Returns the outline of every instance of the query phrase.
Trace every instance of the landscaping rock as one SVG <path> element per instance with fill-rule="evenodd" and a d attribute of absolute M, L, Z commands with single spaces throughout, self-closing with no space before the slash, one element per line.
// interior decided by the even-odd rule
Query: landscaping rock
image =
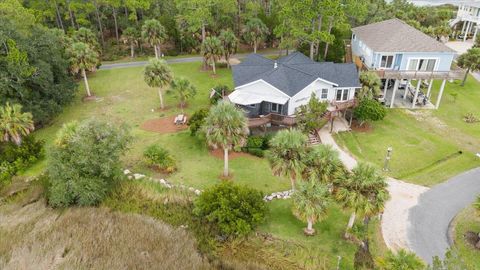
<path fill-rule="evenodd" d="M 139 180 L 146 177 L 144 176 L 146 175 L 135 173 L 133 176 L 135 180 Z"/>
<path fill-rule="evenodd" d="M 194 192 L 196 195 L 200 195 L 201 193 L 201 191 L 200 190 L 195 190 Z"/>
<path fill-rule="evenodd" d="M 166 184 L 166 181 L 163 179 L 161 179 L 159 180 L 161 184 Z"/>
<path fill-rule="evenodd" d="M 126 169 L 123 171 L 124 175 L 128 175 L 131 174 L 131 171 L 127 169 Z"/>

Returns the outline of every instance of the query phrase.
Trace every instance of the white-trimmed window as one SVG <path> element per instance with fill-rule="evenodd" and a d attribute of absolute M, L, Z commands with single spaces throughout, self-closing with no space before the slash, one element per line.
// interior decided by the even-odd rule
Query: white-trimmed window
<path fill-rule="evenodd" d="M 273 112 L 280 113 L 282 110 L 282 106 L 281 104 L 271 103 L 271 112 Z"/>
<path fill-rule="evenodd" d="M 323 100 L 327 99 L 328 97 L 328 89 L 321 89 L 321 94 L 320 98 Z"/>
<path fill-rule="evenodd" d="M 349 97 L 349 88 L 344 88 L 346 89 L 337 89 L 336 92 L 336 101 L 347 101 Z"/>
<path fill-rule="evenodd" d="M 437 63 L 437 59 L 433 58 L 428 59 L 418 58 L 410 58 L 408 64 L 408 70 L 417 71 L 434 71 Z"/>
<path fill-rule="evenodd" d="M 389 69 L 393 67 L 394 59 L 394 55 L 382 55 L 381 58 L 380 64 L 380 68 L 382 68 Z"/>

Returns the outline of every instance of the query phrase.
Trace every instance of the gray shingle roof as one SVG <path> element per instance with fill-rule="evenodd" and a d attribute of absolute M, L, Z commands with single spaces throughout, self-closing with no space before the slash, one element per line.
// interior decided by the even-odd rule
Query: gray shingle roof
<path fill-rule="evenodd" d="M 354 64 L 339 64 L 327 62 L 316 63 L 304 55 L 298 52 L 294 52 L 277 60 L 277 68 L 274 69 L 275 61 L 256 54 L 251 54 L 244 59 L 239 65 L 233 66 L 233 75 L 235 86 L 236 87 L 262 79 L 286 94 L 291 97 L 319 78 L 336 84 L 340 87 L 360 87 L 360 83 L 358 77 L 358 72 Z"/>
<path fill-rule="evenodd" d="M 354 28 L 352 30 L 356 37 L 367 45 L 371 50 L 378 52 L 450 52 L 454 53 L 454 51 L 442 43 L 418 30 L 397 18 L 392 19 L 367 25 Z"/>

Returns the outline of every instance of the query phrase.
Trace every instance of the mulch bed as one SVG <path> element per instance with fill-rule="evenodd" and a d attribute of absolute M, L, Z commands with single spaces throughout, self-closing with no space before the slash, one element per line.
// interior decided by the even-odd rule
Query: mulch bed
<path fill-rule="evenodd" d="M 372 131 L 373 130 L 371 126 L 367 123 L 366 123 L 362 126 L 359 125 L 361 124 L 357 121 L 352 121 L 351 129 L 354 131 L 358 132 L 362 132 L 367 133 Z"/>
<path fill-rule="evenodd" d="M 141 125 L 140 128 L 147 131 L 155 132 L 163 134 L 168 133 L 172 133 L 184 130 L 188 128 L 188 126 L 186 125 L 175 125 L 174 122 L 175 116 L 168 116 L 170 117 L 165 117 L 157 119 L 154 119 L 148 120 Z"/>
<path fill-rule="evenodd" d="M 240 157 L 255 158 L 254 156 L 247 153 L 241 152 L 239 152 L 229 151 L 229 160 L 232 160 Z M 219 159 L 223 160 L 224 156 L 224 154 L 223 149 L 217 149 L 215 150 L 211 150 L 210 153 L 213 156 Z"/>

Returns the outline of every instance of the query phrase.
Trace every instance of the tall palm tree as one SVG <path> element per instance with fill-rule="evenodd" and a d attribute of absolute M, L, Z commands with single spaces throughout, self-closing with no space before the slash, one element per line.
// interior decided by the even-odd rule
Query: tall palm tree
<path fill-rule="evenodd" d="M 312 148 L 307 154 L 304 160 L 306 166 L 303 174 L 304 179 L 307 179 L 320 182 L 331 185 L 335 184 L 341 179 L 344 174 L 344 167 L 339 157 L 339 153 L 332 146 L 320 144 Z"/>
<path fill-rule="evenodd" d="M 155 57 L 158 59 L 161 55 L 161 51 L 160 44 L 165 40 L 166 36 L 166 31 L 164 27 L 165 26 L 162 26 L 160 22 L 154 19 L 149 19 L 151 20 L 146 20 L 142 27 L 142 35 L 143 39 L 153 47 L 155 52 Z"/>
<path fill-rule="evenodd" d="M 160 105 L 161 109 L 164 109 L 164 104 L 163 100 L 162 89 L 169 84 L 173 79 L 173 74 L 171 70 L 166 61 L 160 59 L 152 58 L 146 66 L 144 70 L 144 79 L 148 86 L 153 87 L 158 87 L 158 92 L 160 101 Z"/>
<path fill-rule="evenodd" d="M 183 109 L 185 104 L 187 100 L 195 96 L 196 94 L 196 88 L 188 79 L 184 78 L 177 78 L 179 79 L 174 79 L 171 84 L 171 87 L 176 97 L 179 101 L 181 108 L 183 114 Z"/>
<path fill-rule="evenodd" d="M 230 68 L 230 63 L 229 61 L 231 56 L 235 53 L 237 48 L 238 40 L 233 31 L 229 29 L 225 30 L 222 30 L 220 34 L 219 38 L 221 41 L 223 49 L 223 54 L 225 58 L 227 64 L 227 68 Z"/>
<path fill-rule="evenodd" d="M 360 163 L 353 169 L 351 174 L 341 181 L 341 184 L 336 193 L 336 199 L 342 203 L 345 208 L 352 209 L 353 211 L 349 220 L 345 237 L 348 238 L 350 229 L 352 228 L 356 218 L 357 213 L 363 213 L 367 222 L 368 218 L 383 211 L 385 203 L 389 198 L 389 194 L 387 188 L 387 183 L 385 177 L 375 169 L 372 165 L 365 163 Z"/>
<path fill-rule="evenodd" d="M 12 106 L 7 102 L 5 106 L 0 106 L 0 141 L 9 141 L 13 142 L 18 145 L 20 145 L 22 141 L 22 137 L 27 135 L 34 130 L 34 126 L 32 114 L 28 112 L 23 114 L 22 110 L 22 106 L 19 104 L 15 104 Z"/>
<path fill-rule="evenodd" d="M 131 58 L 134 58 L 135 56 L 135 48 L 138 44 L 139 35 L 136 29 L 132 27 L 129 27 L 124 30 L 122 35 L 122 39 L 125 44 L 129 44 L 130 48 L 130 52 Z"/>
<path fill-rule="evenodd" d="M 424 263 L 413 253 L 402 249 L 395 253 L 389 250 L 386 255 L 385 258 L 381 258 L 377 260 L 377 264 L 381 270 L 415 270 L 424 269 L 425 267 Z"/>
<path fill-rule="evenodd" d="M 307 149 L 307 137 L 300 131 L 296 129 L 281 130 L 273 137 L 270 143 L 270 148 L 268 156 L 273 173 L 277 176 L 285 176 L 290 178 L 292 190 L 295 190 L 295 183 L 297 179 L 301 174 L 305 167 L 304 160 Z"/>
<path fill-rule="evenodd" d="M 87 78 L 86 71 L 95 71 L 97 66 L 98 58 L 98 53 L 94 50 L 87 44 L 82 42 L 74 42 L 69 49 L 71 68 L 72 72 L 76 74 L 76 73 L 81 72 L 82 76 L 84 80 L 87 96 L 90 97 L 91 95 L 89 84 Z"/>
<path fill-rule="evenodd" d="M 212 66 L 213 70 L 213 74 L 216 74 L 216 63 L 221 56 L 223 52 L 223 49 L 221 41 L 216 37 L 207 37 L 203 43 L 202 44 L 202 51 L 204 59 L 207 64 L 209 61 Z"/>
<path fill-rule="evenodd" d="M 243 35 L 244 35 L 245 40 L 246 40 L 252 44 L 254 48 L 254 53 L 258 52 L 257 51 L 258 44 L 268 33 L 268 27 L 264 24 L 262 20 L 258 18 L 252 18 L 246 23 L 245 27 Z"/>
<path fill-rule="evenodd" d="M 97 52 L 98 53 L 100 53 L 100 46 L 97 39 L 96 35 L 91 31 L 93 30 L 83 27 L 82 27 L 73 33 L 73 38 L 74 42 L 81 42 L 89 45 L 91 49 Z"/>
<path fill-rule="evenodd" d="M 249 132 L 247 125 L 247 120 L 242 111 L 238 109 L 231 103 L 225 101 L 221 101 L 210 109 L 209 113 L 205 120 L 204 129 L 208 144 L 214 148 L 222 148 L 224 151 L 224 170 L 223 175 L 227 178 L 229 174 L 228 170 L 229 150 L 235 149 L 244 145 Z"/>
<path fill-rule="evenodd" d="M 292 195 L 293 205 L 293 212 L 296 217 L 303 221 L 307 222 L 307 228 L 304 229 L 305 234 L 312 235 L 316 232 L 313 228 L 313 224 L 321 219 L 325 216 L 331 200 L 330 197 L 330 193 L 326 185 L 318 182 L 311 181 L 299 183 L 298 191 L 297 189 Z"/>

